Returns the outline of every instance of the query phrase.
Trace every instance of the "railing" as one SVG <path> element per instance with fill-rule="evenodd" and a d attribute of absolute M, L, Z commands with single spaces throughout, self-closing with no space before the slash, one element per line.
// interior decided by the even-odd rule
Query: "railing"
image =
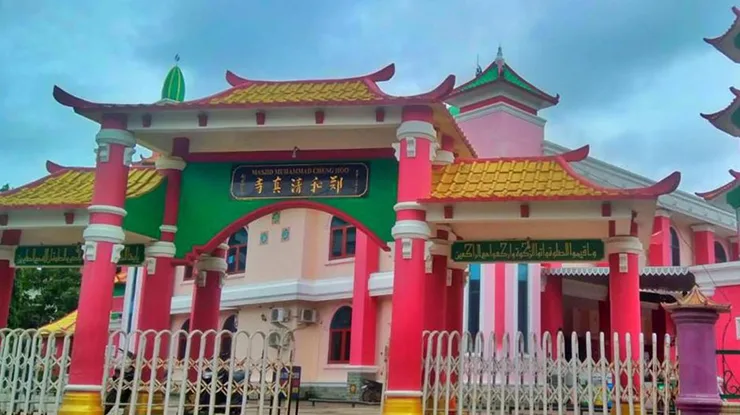
<path fill-rule="evenodd" d="M 105 411 L 111 414 L 211 414 L 215 413 L 273 415 L 286 408 L 294 348 L 293 335 L 289 332 L 193 332 L 173 331 L 150 332 L 115 333 L 110 336 L 106 356 L 102 395 Z M 0 414 L 55 414 L 61 402 L 69 368 L 72 343 L 72 336 L 53 336 L 35 331 L 7 331 L 0 331 Z"/>
<path fill-rule="evenodd" d="M 716 352 L 719 360 L 720 376 L 718 380 L 720 392 L 720 397 L 724 400 L 736 400 L 740 399 L 740 374 L 740 350 L 722 349 L 718 349 Z"/>
<path fill-rule="evenodd" d="M 658 347 L 658 336 L 651 335 L 650 358 L 646 357 L 644 335 L 639 335 L 639 351 L 631 351 L 629 334 L 621 339 L 615 335 L 610 348 L 603 333 L 593 340 L 589 332 L 581 342 L 574 332 L 568 342 L 561 332 L 554 338 L 547 334 L 541 337 L 516 335 L 513 342 L 507 334 L 501 337 L 443 332 L 425 333 L 425 344 L 423 399 L 424 413 L 441 414 L 458 414 L 467 412 L 475 415 L 512 413 L 543 414 L 587 413 L 646 414 L 664 414 L 675 413 L 675 399 L 678 393 L 677 357 L 673 352 L 670 336 L 665 336 L 662 351 Z M 626 345 L 626 350 L 621 354 L 618 347 Z M 666 359 L 658 359 L 659 351 Z M 570 350 L 570 356 L 566 356 L 566 349 Z"/>

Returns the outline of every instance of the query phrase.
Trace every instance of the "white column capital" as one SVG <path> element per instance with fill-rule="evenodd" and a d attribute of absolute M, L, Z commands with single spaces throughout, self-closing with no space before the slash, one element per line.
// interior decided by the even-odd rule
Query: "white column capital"
<path fill-rule="evenodd" d="M 399 239 L 410 238 L 422 239 L 426 240 L 431 237 L 431 231 L 426 221 L 412 220 L 400 220 L 396 222 L 391 231 L 392 236 L 397 240 Z"/>
<path fill-rule="evenodd" d="M 410 210 L 426 211 L 426 207 L 417 202 L 410 201 L 408 202 L 399 202 L 394 205 L 394 211 L 397 212 L 401 211 Z"/>
<path fill-rule="evenodd" d="M 200 287 L 204 287 L 206 283 L 206 274 L 209 272 L 213 272 L 218 274 L 219 282 L 219 286 L 223 286 L 223 283 L 228 266 L 225 258 L 212 256 L 204 254 L 199 257 L 195 265 L 194 270 L 196 274 L 196 284 Z"/>
<path fill-rule="evenodd" d="M 10 265 L 14 267 L 14 260 L 15 256 L 16 246 L 6 245 L 0 245 L 0 261 L 9 261 Z"/>
<path fill-rule="evenodd" d="M 155 162 L 155 166 L 157 170 L 176 170 L 180 171 L 184 170 L 187 164 L 182 158 L 174 156 L 168 156 L 160 155 Z"/>
<path fill-rule="evenodd" d="M 661 217 L 670 218 L 671 216 L 671 212 L 667 210 L 659 208 L 655 211 L 655 217 Z"/>
<path fill-rule="evenodd" d="M 174 258 L 176 252 L 176 248 L 175 244 L 171 242 L 161 241 L 156 241 L 147 246 L 145 250 L 147 257 L 164 258 Z"/>
<path fill-rule="evenodd" d="M 161 225 L 159 228 L 160 232 L 175 234 L 178 230 L 177 226 L 171 225 Z"/>
<path fill-rule="evenodd" d="M 455 158 L 453 152 L 446 150 L 437 150 L 436 155 L 433 161 L 433 165 L 445 165 L 452 164 Z"/>
<path fill-rule="evenodd" d="M 102 213 L 111 214 L 123 217 L 127 216 L 127 211 L 124 209 L 116 206 L 108 205 L 91 205 L 86 209 L 91 213 Z"/>
<path fill-rule="evenodd" d="M 640 254 L 643 252 L 643 248 L 642 244 L 638 238 L 633 236 L 617 236 L 606 239 L 606 247 L 607 255 L 618 253 Z"/>
<path fill-rule="evenodd" d="M 96 134 L 96 141 L 98 145 L 107 144 L 117 144 L 132 148 L 136 146 L 136 140 L 134 134 L 128 130 L 114 129 L 107 129 L 103 128 Z"/>
<path fill-rule="evenodd" d="M 436 142 L 437 133 L 432 123 L 422 121 L 404 121 L 398 127 L 396 135 L 399 141 L 409 138 L 427 139 L 431 142 Z"/>
<path fill-rule="evenodd" d="M 709 232 L 714 233 L 716 228 L 712 225 L 708 224 L 696 224 L 691 226 L 691 230 L 696 233 L 697 232 Z"/>
<path fill-rule="evenodd" d="M 86 242 L 92 241 L 93 242 L 107 242 L 117 244 L 124 242 L 125 238 L 125 234 L 123 230 L 120 226 L 107 224 L 89 224 L 83 232 L 83 237 Z"/>

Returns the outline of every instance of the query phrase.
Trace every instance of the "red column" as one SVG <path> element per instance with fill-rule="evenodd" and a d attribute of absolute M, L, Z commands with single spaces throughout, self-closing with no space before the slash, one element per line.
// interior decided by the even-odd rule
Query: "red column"
<path fill-rule="evenodd" d="M 655 213 L 653 224 L 653 231 L 649 253 L 648 262 L 650 266 L 668 266 L 672 265 L 670 226 L 670 219 L 669 212 L 659 209 Z"/>
<path fill-rule="evenodd" d="M 203 332 L 219 329 L 220 303 L 223 280 L 227 267 L 225 257 L 229 245 L 222 244 L 210 255 L 202 255 L 195 264 L 196 280 L 194 286 L 190 319 L 190 330 Z M 196 359 L 200 358 L 201 336 L 195 335 L 191 344 L 191 358 Z M 203 357 L 208 358 L 213 357 L 215 335 L 205 336 L 206 342 Z"/>
<path fill-rule="evenodd" d="M 461 264 L 455 264 L 456 268 L 451 268 L 451 283 L 447 290 L 447 310 L 445 318 L 445 329 L 448 331 L 462 333 L 463 328 L 465 277 L 465 266 Z"/>
<path fill-rule="evenodd" d="M 631 357 L 633 361 L 639 359 L 639 335 L 642 331 L 639 277 L 639 256 L 642 251 L 642 246 L 638 238 L 633 236 L 615 236 L 607 239 L 607 251 L 610 270 L 609 285 L 611 332 L 619 335 L 620 361 L 626 360 L 626 334 L 630 334 L 631 338 L 629 345 L 631 349 Z M 626 379 L 622 379 L 622 384 L 626 386 Z M 612 347 L 617 347 L 613 343 Z"/>
<path fill-rule="evenodd" d="M 126 212 L 124 208 L 128 178 L 128 172 L 136 141 L 132 133 L 126 130 L 127 123 L 125 116 L 104 115 L 100 131 L 95 138 L 98 145 L 92 204 L 88 209 L 90 213 L 89 224 L 83 233 L 84 240 L 83 253 L 84 261 L 75 334 L 75 345 L 72 351 L 69 381 L 59 413 L 63 415 L 84 413 L 97 414 L 102 412 L 100 393 L 108 335 L 114 276 L 125 238 L 121 225 Z"/>
<path fill-rule="evenodd" d="M 562 278 L 555 276 L 547 275 L 545 279 L 541 294 L 541 330 L 543 334 L 547 332 L 551 335 L 555 345 L 557 333 L 563 328 L 563 295 Z M 547 263 L 542 265 L 543 270 L 559 267 L 559 264 L 551 264 Z"/>
<path fill-rule="evenodd" d="M 158 332 L 170 329 L 171 300 L 174 291 L 175 271 L 172 261 L 177 251 L 174 243 L 178 213 L 182 171 L 186 166 L 184 161 L 178 157 L 160 156 L 156 162 L 157 169 L 167 177 L 163 224 L 160 228 L 160 241 L 153 242 L 147 249 L 147 259 L 146 274 L 142 281 L 139 303 L 138 321 L 137 326 L 140 331 L 152 330 Z M 147 336 L 145 350 L 145 359 L 152 359 L 154 351 L 155 334 Z M 169 348 L 168 337 L 162 335 L 157 354 L 165 358 Z"/>
<path fill-rule="evenodd" d="M 730 256 L 729 261 L 736 261 L 740 260 L 740 250 L 738 242 L 738 238 L 737 236 L 733 236 L 729 238 L 730 246 Z"/>
<path fill-rule="evenodd" d="M 404 107 L 402 115 L 402 122 L 397 131 L 397 137 L 400 142 L 396 147 L 399 164 L 398 202 L 396 206 L 397 220 L 392 230 L 395 241 L 394 250 L 394 282 L 389 349 L 387 389 L 385 399 L 384 414 L 421 414 L 422 346 L 422 335 L 424 323 L 424 299 L 426 243 L 430 236 L 424 209 L 417 201 L 430 195 L 431 189 L 431 155 L 432 143 L 436 141 L 436 132 L 433 125 L 433 110 L 428 107 Z"/>
<path fill-rule="evenodd" d="M 691 227 L 693 234 L 694 265 L 700 265 L 713 264 L 715 261 L 714 238 L 714 228 L 710 225 L 703 224 L 701 225 L 695 225 Z"/>
<path fill-rule="evenodd" d="M 350 366 L 375 366 L 376 352 L 377 312 L 377 300 L 370 295 L 369 282 L 371 274 L 378 271 L 380 247 L 363 232 L 358 232 L 356 236 L 356 243 L 352 308 L 352 317 L 350 353 Z"/>
<path fill-rule="evenodd" d="M 21 232 L 20 230 L 4 230 L 0 239 L 0 329 L 7 327 L 10 308 L 12 297 L 13 287 L 15 275 L 15 269 L 13 265 L 15 250 L 15 246 L 19 245 Z"/>
<path fill-rule="evenodd" d="M 448 231 L 437 231 L 437 238 L 434 239 L 431 248 L 431 257 L 426 264 L 427 271 L 424 296 L 425 294 L 425 330 L 434 331 L 441 331 L 445 330 L 445 322 L 447 286 L 447 271 L 449 247 L 448 235 Z"/>

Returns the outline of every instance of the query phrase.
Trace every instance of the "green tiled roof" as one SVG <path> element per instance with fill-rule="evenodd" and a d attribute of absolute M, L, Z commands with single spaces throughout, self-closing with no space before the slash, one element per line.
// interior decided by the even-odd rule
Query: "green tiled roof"
<path fill-rule="evenodd" d="M 508 82 L 531 92 L 535 92 L 524 80 L 513 72 L 507 65 L 503 65 L 501 73 L 499 73 L 499 67 L 497 64 L 493 64 L 478 76 L 471 82 L 461 87 L 459 91 L 465 91 L 484 85 L 491 83 L 501 78 Z"/>

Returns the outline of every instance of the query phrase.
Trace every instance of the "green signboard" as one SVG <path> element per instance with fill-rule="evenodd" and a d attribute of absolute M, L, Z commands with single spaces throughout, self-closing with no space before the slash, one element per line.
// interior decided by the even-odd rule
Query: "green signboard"
<path fill-rule="evenodd" d="M 453 243 L 451 249 L 451 256 L 454 261 L 483 263 L 490 262 L 512 262 L 516 263 L 533 262 L 590 262 L 603 260 L 605 253 L 605 246 L 603 241 L 598 239 L 574 239 L 572 240 L 507 240 L 485 241 L 462 241 Z"/>
<path fill-rule="evenodd" d="M 60 246 L 44 245 L 42 246 L 20 246 L 16 248 L 14 261 L 16 267 L 79 267 L 83 265 L 83 253 L 81 245 L 68 245 Z M 137 266 L 143 264 L 145 257 L 145 247 L 142 243 L 135 245 L 125 245 L 117 265 L 132 266 Z"/>
<path fill-rule="evenodd" d="M 239 200 L 262 199 L 309 198 L 352 198 L 363 197 L 367 193 L 369 185 L 369 167 L 367 163 L 355 162 L 353 163 L 329 164 L 324 163 L 316 164 L 293 164 L 247 165 L 236 166 L 232 169 L 231 190 L 232 198 Z"/>

